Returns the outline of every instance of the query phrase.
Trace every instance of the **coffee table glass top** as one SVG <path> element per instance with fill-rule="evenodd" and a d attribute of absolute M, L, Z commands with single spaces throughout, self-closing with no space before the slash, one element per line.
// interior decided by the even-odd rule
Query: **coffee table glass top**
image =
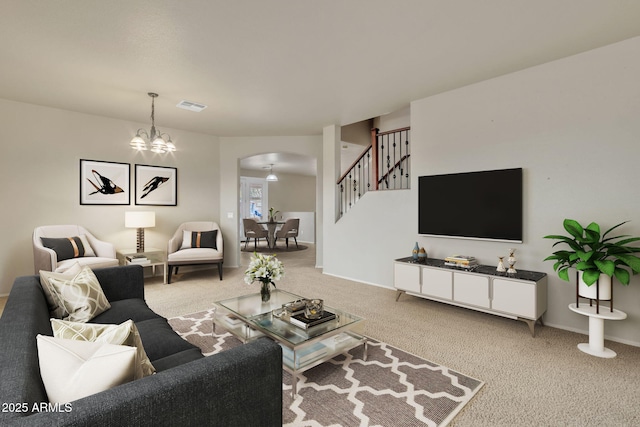
<path fill-rule="evenodd" d="M 332 358 L 336 355 L 363 344 L 363 359 L 367 360 L 367 339 L 364 335 L 364 319 L 344 311 L 325 306 L 324 309 L 335 314 L 336 318 L 306 329 L 297 326 L 289 322 L 288 314 L 283 308 L 283 304 L 303 299 L 303 297 L 277 289 L 272 291 L 270 301 L 262 302 L 260 294 L 252 294 L 215 302 L 216 310 L 213 323 L 214 329 L 217 323 L 245 343 L 265 335 L 279 343 L 283 350 L 283 368 L 293 375 L 291 393 L 295 397 L 297 393 L 297 384 L 299 374 Z"/>
<path fill-rule="evenodd" d="M 325 306 L 324 309 L 336 314 L 336 319 L 305 329 L 295 326 L 288 321 L 286 314 L 282 314 L 282 305 L 304 298 L 298 295 L 277 289 L 272 291 L 270 300 L 266 303 L 261 300 L 260 294 L 252 294 L 215 302 L 220 306 L 240 317 L 248 324 L 254 325 L 257 329 L 270 334 L 293 347 L 297 345 L 321 339 L 327 335 L 333 335 L 343 330 L 359 330 L 363 319 L 355 315 L 330 307 Z"/>
<path fill-rule="evenodd" d="M 267 302 L 262 302 L 261 297 L 259 293 L 246 295 L 216 302 L 217 305 L 221 306 L 237 315 L 245 320 L 257 315 L 267 313 L 281 308 L 283 304 L 301 299 L 303 297 L 278 289 L 271 291 L 271 299 Z"/>
<path fill-rule="evenodd" d="M 257 327 L 279 337 L 281 341 L 285 341 L 294 346 L 298 344 L 306 343 L 315 338 L 321 337 L 320 340 L 326 335 L 334 335 L 338 330 L 349 329 L 364 320 L 358 316 L 325 306 L 324 309 L 336 314 L 336 319 L 328 321 L 322 324 L 314 326 L 308 329 L 301 328 L 290 323 L 286 318 L 286 316 L 278 317 L 272 312 L 262 314 L 255 316 L 250 319 Z"/>

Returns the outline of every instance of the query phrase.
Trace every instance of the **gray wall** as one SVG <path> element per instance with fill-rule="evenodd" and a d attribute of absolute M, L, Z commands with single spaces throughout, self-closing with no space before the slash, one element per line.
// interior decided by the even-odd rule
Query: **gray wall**
<path fill-rule="evenodd" d="M 4 239 L 0 247 L 0 295 L 8 294 L 16 276 L 33 274 L 32 234 L 35 226 L 52 224 L 81 224 L 99 238 L 113 243 L 119 249 L 135 247 L 135 230 L 124 228 L 124 212 L 128 210 L 155 210 L 157 227 L 145 230 L 146 246 L 165 248 L 168 240 L 181 222 L 193 220 L 211 220 L 219 222 L 220 179 L 217 166 L 219 149 L 218 137 L 159 127 L 170 134 L 178 147 L 178 151 L 168 156 L 145 152 L 139 153 L 130 149 L 128 144 L 138 128 L 149 129 L 151 123 L 135 123 L 15 102 L 0 99 L 0 132 L 3 142 L 3 152 L 0 158 L 2 207 L 0 214 Z M 79 204 L 79 159 L 99 160 L 127 163 L 131 164 L 131 178 L 133 184 L 135 163 L 141 164 L 176 167 L 178 180 L 178 203 L 177 207 L 159 206 L 135 206 L 133 193 L 130 206 L 88 206 Z"/>
<path fill-rule="evenodd" d="M 290 174 L 277 172 L 278 181 L 272 182 L 268 182 L 268 207 L 273 206 L 276 210 L 281 211 L 315 212 L 316 208 L 316 177 L 296 174 Z M 261 171 L 241 169 L 239 174 L 242 176 L 264 178 L 266 175 L 265 171 Z"/>
<path fill-rule="evenodd" d="M 369 193 L 340 221 L 325 221 L 324 271 L 329 274 L 351 278 L 386 287 L 393 285 L 392 259 L 409 255 L 416 240 L 432 257 L 443 257 L 456 253 L 473 254 L 484 264 L 496 265 L 498 255 L 505 255 L 512 244 L 454 239 L 421 237 L 417 235 L 417 177 L 421 175 L 517 167 L 524 168 L 524 243 L 516 246 L 517 268 L 549 273 L 548 310 L 544 318 L 547 324 L 581 332 L 588 331 L 588 319 L 572 312 L 566 307 L 575 299 L 575 287 L 557 278 L 550 263 L 541 261 L 552 252 L 552 242 L 541 238 L 547 234 L 561 234 L 563 218 L 573 218 L 586 223 L 595 221 L 606 227 L 631 219 L 621 232 L 640 236 L 640 211 L 638 159 L 640 152 L 640 87 L 637 82 L 640 74 L 640 37 L 623 42 L 413 102 L 411 106 L 412 150 L 412 190 Z M 615 283 L 615 306 L 629 314 L 625 321 L 605 323 L 605 336 L 619 341 L 640 345 L 640 276 L 634 276 L 629 287 Z M 332 129 L 325 128 L 325 153 L 332 154 Z M 325 161 L 325 174 L 333 171 Z"/>

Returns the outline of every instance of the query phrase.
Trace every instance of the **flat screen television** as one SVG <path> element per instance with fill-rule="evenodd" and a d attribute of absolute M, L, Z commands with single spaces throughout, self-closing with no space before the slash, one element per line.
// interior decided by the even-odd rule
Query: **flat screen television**
<path fill-rule="evenodd" d="M 419 199 L 419 234 L 432 236 L 506 241 L 511 242 L 522 242 L 523 236 L 523 191 L 522 168 L 423 176 L 419 177 L 418 187 Z"/>

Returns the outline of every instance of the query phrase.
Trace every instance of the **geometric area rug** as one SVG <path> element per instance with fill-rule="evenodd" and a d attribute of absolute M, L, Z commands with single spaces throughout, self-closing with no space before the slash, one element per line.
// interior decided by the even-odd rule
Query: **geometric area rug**
<path fill-rule="evenodd" d="M 382 342 L 369 339 L 367 362 L 362 360 L 363 345 L 342 354 L 301 374 L 298 384 L 298 396 L 293 400 L 291 396 L 291 374 L 283 371 L 283 426 L 346 426 L 446 426 L 483 386 L 483 382 L 408 353 Z M 227 331 L 217 326 L 214 335 L 212 324 L 214 309 L 169 319 L 172 328 L 186 340 L 199 347 L 206 356 L 240 345 L 240 341 Z"/>

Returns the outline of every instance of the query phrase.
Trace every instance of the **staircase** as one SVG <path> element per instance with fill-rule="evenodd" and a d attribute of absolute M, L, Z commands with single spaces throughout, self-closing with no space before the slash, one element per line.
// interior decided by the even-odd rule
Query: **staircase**
<path fill-rule="evenodd" d="M 371 132 L 371 143 L 337 181 L 337 186 L 339 197 L 336 221 L 351 209 L 368 191 L 408 189 L 410 185 L 410 176 L 409 172 L 410 162 L 410 127 L 384 132 L 374 128 Z"/>

